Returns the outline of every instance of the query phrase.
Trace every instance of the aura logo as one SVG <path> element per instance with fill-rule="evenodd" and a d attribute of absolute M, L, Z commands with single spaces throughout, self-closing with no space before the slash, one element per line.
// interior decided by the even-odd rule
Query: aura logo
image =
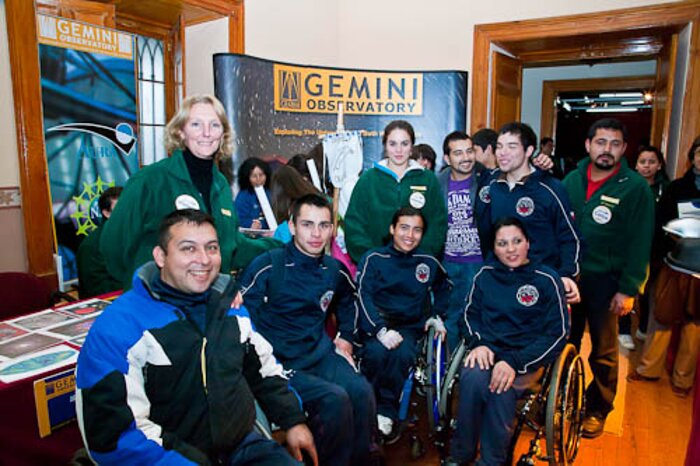
<path fill-rule="evenodd" d="M 278 80 L 279 84 L 278 89 L 279 94 L 278 97 L 280 107 L 286 109 L 301 109 L 301 105 L 302 105 L 300 93 L 301 85 L 301 72 L 289 71 L 281 69 L 282 70 L 278 70 Z"/>
<path fill-rule="evenodd" d="M 76 131 L 88 133 L 103 138 L 109 142 L 125 155 L 129 155 L 135 145 L 136 141 L 132 127 L 126 123 L 119 123 L 114 128 L 92 123 L 70 123 L 52 127 L 46 131 Z"/>

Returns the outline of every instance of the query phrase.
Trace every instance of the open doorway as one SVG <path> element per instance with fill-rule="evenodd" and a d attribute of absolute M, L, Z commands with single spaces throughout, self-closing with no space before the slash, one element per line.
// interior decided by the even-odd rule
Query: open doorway
<path fill-rule="evenodd" d="M 695 134 L 700 133 L 700 115 L 696 110 L 700 105 L 700 56 L 689 52 L 700 48 L 700 11 L 697 2 L 680 2 L 638 8 L 533 20 L 475 26 L 473 70 L 490 70 L 489 73 L 472 73 L 472 91 L 471 132 L 486 127 L 497 127 L 501 123 L 520 118 L 523 67 L 598 63 L 607 61 L 656 60 L 654 83 L 655 99 L 652 111 L 651 143 L 661 147 L 672 159 L 670 165 L 675 174 L 683 172 L 686 167 L 675 163 L 675 154 L 689 146 Z M 503 79 L 508 75 L 517 75 L 518 79 Z M 679 37 L 687 39 L 687 43 L 679 43 Z"/>

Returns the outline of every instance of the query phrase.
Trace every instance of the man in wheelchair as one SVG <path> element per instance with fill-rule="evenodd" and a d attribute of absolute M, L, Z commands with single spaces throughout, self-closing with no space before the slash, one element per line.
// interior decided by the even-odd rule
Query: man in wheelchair
<path fill-rule="evenodd" d="M 436 258 L 417 250 L 427 226 L 421 211 L 412 207 L 403 207 L 394 214 L 390 227 L 391 240 L 386 246 L 369 251 L 361 260 L 358 269 L 357 284 L 362 316 L 360 324 L 360 339 L 363 345 L 361 369 L 373 386 L 377 401 L 378 427 L 387 444 L 395 442 L 400 434 L 397 422 L 401 392 L 406 378 L 417 357 L 420 338 L 430 325 L 434 326 L 437 334 L 444 339 L 446 332 L 441 318 L 436 314 L 434 310 L 446 311 L 451 283 L 444 268 Z M 433 309 L 426 320 L 426 308 Z"/>
<path fill-rule="evenodd" d="M 528 261 L 529 239 L 522 223 L 516 218 L 502 218 L 494 224 L 494 252 L 496 259 L 490 259 L 477 274 L 465 308 L 466 341 L 470 348 L 460 372 L 460 384 L 456 427 L 450 447 L 450 456 L 444 464 L 451 465 L 471 464 L 480 450 L 479 465 L 502 465 L 507 458 L 517 400 L 525 390 L 538 382 L 545 366 L 554 361 L 566 344 L 569 328 L 569 321 L 564 287 L 558 274 L 550 268 Z"/>

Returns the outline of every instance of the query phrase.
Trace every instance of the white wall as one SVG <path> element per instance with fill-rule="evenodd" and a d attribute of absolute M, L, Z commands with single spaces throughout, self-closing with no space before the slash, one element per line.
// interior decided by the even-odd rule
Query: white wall
<path fill-rule="evenodd" d="M 516 0 L 479 1 L 475 0 L 439 0 L 428 2 L 420 0 L 247 0 L 246 5 L 246 53 L 260 57 L 308 64 L 357 68 L 409 70 L 416 69 L 452 69 L 473 72 L 487 72 L 483 70 L 471 70 L 473 46 L 473 26 L 479 24 L 566 15 L 666 3 L 662 0 L 591 0 L 584 2 L 553 0 L 530 1 Z"/>
<path fill-rule="evenodd" d="M 531 126 L 539 137 L 548 136 L 540 134 L 542 86 L 544 80 L 585 79 L 650 75 L 654 77 L 656 73 L 656 64 L 655 60 L 622 63 L 598 64 L 593 66 L 581 65 L 524 69 L 523 74 L 521 120 Z"/>
<path fill-rule="evenodd" d="M 14 107 L 8 45 L 4 0 L 0 0 L 0 141 L 2 141 L 3 149 L 0 156 L 0 187 L 19 186 L 19 165 L 17 152 L 15 122 L 14 117 Z"/>
<path fill-rule="evenodd" d="M 185 96 L 204 93 L 209 94 L 214 94 L 213 62 L 213 53 L 228 53 L 228 18 L 216 20 L 186 27 L 185 32 L 185 58 L 186 62 L 185 73 Z"/>
<path fill-rule="evenodd" d="M 339 16 L 339 0 L 246 0 L 245 5 L 245 54 L 268 59 L 303 64 L 338 66 L 339 43 L 346 38 L 339 34 L 340 23 L 346 20 Z M 372 15 L 373 6 L 366 12 Z"/>

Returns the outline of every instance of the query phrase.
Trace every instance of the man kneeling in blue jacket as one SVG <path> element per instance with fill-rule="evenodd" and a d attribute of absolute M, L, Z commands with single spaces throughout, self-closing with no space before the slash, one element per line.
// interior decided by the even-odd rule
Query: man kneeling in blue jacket
<path fill-rule="evenodd" d="M 258 401 L 271 420 L 287 430 L 286 440 L 291 453 L 300 461 L 304 449 L 315 462 L 316 452 L 311 434 L 304 424 L 305 418 L 269 343 L 253 329 L 245 307 L 231 307 L 236 294 L 230 275 L 220 275 L 221 255 L 213 217 L 198 210 L 186 209 L 172 212 L 162 221 L 153 255 L 155 260 L 140 267 L 134 275 L 133 288 L 110 305 L 92 326 L 78 360 L 76 378 L 78 419 L 88 451 L 93 460 L 102 465 L 186 465 L 197 464 L 290 466 L 299 464 L 277 443 L 266 439 L 253 429 L 256 413 L 254 401 Z"/>
<path fill-rule="evenodd" d="M 378 426 L 387 444 L 394 443 L 400 435 L 397 422 L 400 396 L 406 378 L 417 357 L 420 339 L 429 325 L 434 325 L 439 336 L 444 339 L 446 332 L 441 319 L 434 312 L 438 310 L 444 315 L 448 305 L 451 284 L 441 263 L 434 257 L 417 250 L 427 226 L 421 211 L 411 207 L 403 207 L 394 214 L 390 228 L 391 239 L 388 245 L 368 251 L 359 263 L 357 282 L 363 316 L 360 331 L 364 346 L 362 358 L 362 369 L 372 384 L 377 398 Z"/>

